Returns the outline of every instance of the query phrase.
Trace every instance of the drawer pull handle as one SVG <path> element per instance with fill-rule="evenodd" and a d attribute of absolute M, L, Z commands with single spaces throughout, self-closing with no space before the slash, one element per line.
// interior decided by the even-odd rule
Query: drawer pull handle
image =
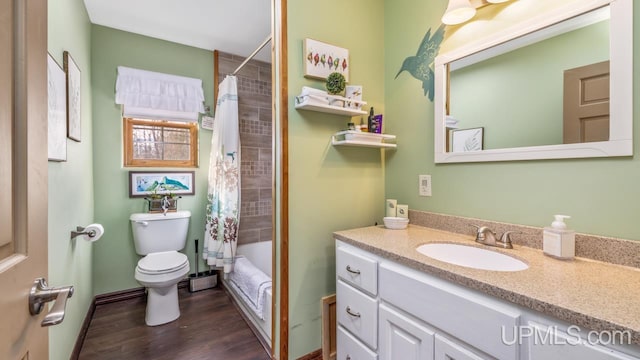
<path fill-rule="evenodd" d="M 348 354 L 346 357 L 346 360 L 351 360 L 351 358 Z"/>
<path fill-rule="evenodd" d="M 361 316 L 361 314 L 360 313 L 356 313 L 352 312 L 349 306 L 347 306 L 346 309 L 346 311 L 350 316 L 360 318 Z"/>
<path fill-rule="evenodd" d="M 361 273 L 360 270 L 354 270 L 349 266 L 351 265 L 347 265 L 346 268 L 347 271 L 354 274 L 358 274 L 359 275 Z"/>

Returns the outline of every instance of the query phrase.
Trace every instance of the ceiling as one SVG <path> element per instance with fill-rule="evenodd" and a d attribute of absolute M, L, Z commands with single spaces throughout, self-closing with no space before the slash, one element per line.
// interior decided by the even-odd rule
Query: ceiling
<path fill-rule="evenodd" d="M 217 50 L 245 57 L 249 55 L 269 36 L 271 29 L 271 1 L 266 0 L 104 0 L 83 0 L 92 23 L 160 39 L 209 50 Z M 270 46 L 266 46 L 257 54 L 256 59 L 271 62 Z"/>

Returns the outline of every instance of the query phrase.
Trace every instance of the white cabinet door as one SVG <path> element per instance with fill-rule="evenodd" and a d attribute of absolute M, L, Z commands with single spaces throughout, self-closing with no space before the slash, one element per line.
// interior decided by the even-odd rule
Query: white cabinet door
<path fill-rule="evenodd" d="M 562 360 L 569 359 L 592 360 L 630 360 L 638 358 L 626 355 L 603 346 L 591 344 L 586 340 L 581 338 L 577 335 L 568 333 L 563 331 L 557 326 L 548 326 L 531 321 L 529 321 L 530 334 L 527 338 L 528 342 L 529 355 L 528 356 L 529 360 Z M 598 341 L 597 337 L 594 341 Z"/>
<path fill-rule="evenodd" d="M 434 332 L 423 324 L 402 314 L 398 311 L 382 303 L 379 307 L 379 356 L 380 360 L 432 360 L 434 355 Z"/>
<path fill-rule="evenodd" d="M 460 344 L 439 335 L 435 335 L 435 360 L 479 360 L 496 359 L 486 355 L 480 355 Z"/>

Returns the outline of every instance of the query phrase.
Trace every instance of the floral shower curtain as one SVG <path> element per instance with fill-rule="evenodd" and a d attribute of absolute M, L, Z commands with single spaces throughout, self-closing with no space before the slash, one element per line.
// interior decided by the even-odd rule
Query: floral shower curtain
<path fill-rule="evenodd" d="M 235 76 L 228 76 L 220 83 L 211 143 L 211 153 L 208 180 L 208 202 L 206 208 L 205 238 L 203 256 L 209 266 L 222 267 L 225 275 L 233 270 L 233 260 L 235 256 L 239 225 L 240 205 L 240 145 L 238 111 L 237 80 Z"/>

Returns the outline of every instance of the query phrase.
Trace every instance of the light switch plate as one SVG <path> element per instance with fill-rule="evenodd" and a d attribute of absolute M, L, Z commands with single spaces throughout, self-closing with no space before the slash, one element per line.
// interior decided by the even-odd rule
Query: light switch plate
<path fill-rule="evenodd" d="M 432 186 L 431 175 L 419 175 L 419 195 L 422 196 L 432 196 Z"/>

